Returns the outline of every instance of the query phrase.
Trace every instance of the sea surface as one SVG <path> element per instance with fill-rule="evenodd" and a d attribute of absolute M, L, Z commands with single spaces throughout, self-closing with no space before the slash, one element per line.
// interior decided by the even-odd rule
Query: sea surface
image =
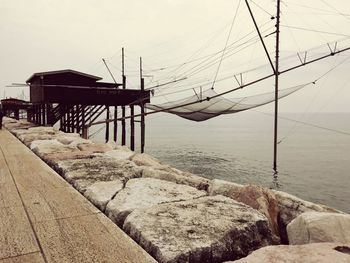
<path fill-rule="evenodd" d="M 274 178 L 272 169 L 273 157 L 273 115 L 265 113 L 250 111 L 236 114 L 222 116 L 203 122 L 192 122 L 173 115 L 165 114 L 151 115 L 146 118 L 146 152 L 177 168 L 212 179 L 217 178 L 243 184 L 253 183 L 287 192 L 307 200 L 328 205 L 346 212 L 350 213 L 350 114 L 335 113 L 319 114 L 280 114 L 279 125 L 278 162 L 278 176 Z M 103 138 L 103 132 L 96 137 Z M 136 145 L 141 145 L 137 140 Z"/>

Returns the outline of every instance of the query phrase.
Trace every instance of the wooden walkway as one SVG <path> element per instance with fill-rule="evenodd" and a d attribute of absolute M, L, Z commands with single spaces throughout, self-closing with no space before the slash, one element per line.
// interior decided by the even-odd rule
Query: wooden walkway
<path fill-rule="evenodd" d="M 146 262 L 156 262 L 120 229 L 73 188 L 15 137 L 6 130 L 0 130 L 0 263 L 41 262 L 135 262 L 139 263 Z"/>

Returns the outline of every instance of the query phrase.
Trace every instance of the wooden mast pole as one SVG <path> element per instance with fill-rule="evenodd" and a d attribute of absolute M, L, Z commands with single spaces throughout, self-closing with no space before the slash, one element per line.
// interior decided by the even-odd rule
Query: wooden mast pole
<path fill-rule="evenodd" d="M 280 39 L 280 0 L 277 0 L 277 13 L 276 20 L 277 18 L 276 25 L 276 43 L 275 64 L 275 104 L 274 125 L 274 142 L 273 169 L 275 173 L 276 176 L 278 172 L 277 167 L 277 158 L 278 130 L 278 100 L 279 78 L 279 61 Z"/>
<path fill-rule="evenodd" d="M 120 107 L 122 108 L 122 140 L 121 144 L 124 145 L 126 144 L 126 135 L 125 118 L 125 106 Z M 122 85 L 123 89 L 126 89 L 126 79 L 125 75 L 124 60 L 124 46 L 122 49 Z"/>
<path fill-rule="evenodd" d="M 145 111 L 144 102 L 145 101 L 141 100 L 141 105 L 140 103 L 141 111 L 141 153 L 144 153 L 145 141 Z M 141 91 L 143 92 L 145 88 L 144 85 L 144 79 L 142 73 L 142 59 L 140 56 L 140 79 Z"/>

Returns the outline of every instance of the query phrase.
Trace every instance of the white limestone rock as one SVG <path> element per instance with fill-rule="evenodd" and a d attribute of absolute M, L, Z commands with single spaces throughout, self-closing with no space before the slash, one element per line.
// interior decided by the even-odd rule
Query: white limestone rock
<path fill-rule="evenodd" d="M 239 202 L 241 202 L 264 214 L 268 218 L 270 228 L 273 234 L 274 239 L 278 245 L 281 241 L 279 231 L 279 226 L 278 222 L 279 210 L 278 202 L 274 193 L 270 190 L 266 188 L 256 185 L 234 186 L 233 187 L 231 183 L 230 189 L 227 194 L 227 196 Z"/>
<path fill-rule="evenodd" d="M 4 118 L 3 120 L 3 124 L 5 128 L 12 132 L 12 130 L 23 129 L 27 129 L 33 127 L 37 126 L 36 125 L 32 123 L 28 122 L 24 120 L 18 120 L 20 121 L 14 120 L 9 120 Z"/>
<path fill-rule="evenodd" d="M 233 192 L 238 192 L 245 186 L 240 184 L 218 179 L 214 179 L 210 181 L 208 191 L 209 195 L 213 196 L 216 195 L 230 196 L 232 193 Z"/>
<path fill-rule="evenodd" d="M 91 144 L 94 143 L 90 140 L 79 137 L 71 136 L 65 136 L 65 138 L 69 144 L 68 144 L 69 146 L 78 147 L 81 145 L 87 144 Z"/>
<path fill-rule="evenodd" d="M 56 170 L 70 183 L 74 183 L 74 181 L 79 180 L 111 181 L 119 179 L 125 182 L 132 178 L 137 178 L 142 176 L 142 170 L 138 167 L 131 161 L 118 161 L 110 157 L 102 156 L 98 157 L 78 159 L 71 160 L 59 161 L 56 166 Z"/>
<path fill-rule="evenodd" d="M 313 202 L 306 201 L 295 196 L 281 191 L 272 190 L 278 202 L 279 210 L 279 219 L 278 217 L 279 225 L 279 230 L 281 239 L 283 244 L 288 244 L 288 238 L 286 230 L 287 225 L 294 219 L 299 215 L 305 212 L 313 212 L 311 211 L 321 212 L 342 213 L 341 211 L 334 209 L 324 205 L 312 203 Z"/>
<path fill-rule="evenodd" d="M 104 155 L 114 158 L 116 160 L 129 160 L 135 153 L 131 151 L 117 150 L 109 150 L 104 153 Z"/>
<path fill-rule="evenodd" d="M 207 191 L 207 190 L 209 186 L 209 180 L 205 178 L 188 173 L 182 172 L 178 170 L 170 168 L 165 166 L 166 167 L 164 167 L 160 169 L 156 169 L 152 167 L 144 167 L 142 177 L 145 178 L 153 178 L 167 181 L 174 182 L 178 184 L 182 184 L 191 186 L 196 188 L 199 190 L 203 190 Z"/>
<path fill-rule="evenodd" d="M 206 192 L 198 190 L 192 187 L 185 185 L 181 185 L 171 182 L 150 178 L 141 178 L 137 179 L 132 179 L 127 182 L 125 188 L 118 193 L 108 204 L 106 208 L 106 215 L 121 227 L 126 217 L 135 209 L 151 207 L 151 206 L 162 203 L 180 201 L 201 197 L 206 195 Z"/>
<path fill-rule="evenodd" d="M 331 213 L 313 212 L 306 212 L 303 213 L 293 220 L 287 225 L 287 229 L 289 244 L 298 245 L 310 243 L 327 242 L 335 242 L 346 243 L 350 244 L 350 215 L 344 214 Z"/>
<path fill-rule="evenodd" d="M 72 183 L 73 187 L 82 194 L 84 194 L 87 188 L 89 187 L 97 181 L 94 179 L 79 179 L 72 181 Z"/>
<path fill-rule="evenodd" d="M 271 244 L 271 233 L 268 226 L 268 222 L 265 216 L 250 207 L 223 196 L 208 196 L 192 200 L 156 205 L 146 209 L 135 209 L 126 219 L 123 228 L 126 232 L 160 263 L 190 262 L 197 263 L 221 262 L 227 260 L 237 259 L 245 256 L 252 251 L 263 246 Z"/>
<path fill-rule="evenodd" d="M 144 153 L 140 154 L 139 155 L 138 153 L 132 156 L 131 156 L 130 160 L 136 163 L 137 165 L 142 166 L 148 166 L 156 168 L 160 168 L 162 165 L 159 160 L 149 155 Z"/>
<path fill-rule="evenodd" d="M 32 142 L 30 146 L 31 150 L 40 156 L 43 156 L 49 154 L 60 152 L 75 151 L 76 151 L 80 150 L 75 147 L 70 146 L 62 144 L 58 140 L 54 139 L 52 140 L 36 140 Z"/>
<path fill-rule="evenodd" d="M 113 181 L 108 181 L 96 182 L 87 188 L 85 192 L 84 191 L 84 196 L 90 201 L 98 208 L 102 211 L 104 212 L 107 204 L 119 191 L 123 189 L 124 185 L 124 183 L 120 180 L 115 180 Z"/>
<path fill-rule="evenodd" d="M 33 133 L 43 133 L 50 134 L 54 134 L 58 131 L 56 129 L 50 126 L 46 127 L 47 126 L 39 126 L 37 127 L 33 127 L 28 129 L 28 132 Z"/>
<path fill-rule="evenodd" d="M 110 146 L 110 145 L 103 143 L 97 143 L 93 142 L 95 143 L 83 143 L 78 145 L 77 147 L 79 150 L 94 153 L 104 153 L 108 151 L 111 151 L 112 149 Z"/>
<path fill-rule="evenodd" d="M 77 140 L 82 139 L 78 133 L 64 133 L 59 135 L 56 139 L 60 142 L 65 145 L 69 145 L 70 144 L 74 141 Z M 85 140 L 84 138 L 83 140 Z"/>
<path fill-rule="evenodd" d="M 68 145 L 61 144 L 58 140 L 54 139 L 52 140 L 37 140 L 33 141 L 30 145 L 30 147 L 34 153 L 35 153 L 47 163 L 51 166 L 54 166 L 57 162 L 59 160 L 63 159 L 67 159 L 81 153 L 79 149 L 75 147 Z"/>
<path fill-rule="evenodd" d="M 342 263 L 350 263 L 350 246 L 338 243 L 312 243 L 314 244 L 300 245 L 291 245 L 267 246 L 259 249 L 255 251 L 248 256 L 239 260 L 226 262 L 224 263 L 294 263 L 329 263 L 333 262 Z"/>

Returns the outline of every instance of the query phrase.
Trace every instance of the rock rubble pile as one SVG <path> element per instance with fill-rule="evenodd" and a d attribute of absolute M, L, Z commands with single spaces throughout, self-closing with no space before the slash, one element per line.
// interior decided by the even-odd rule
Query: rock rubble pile
<path fill-rule="evenodd" d="M 112 220 L 159 262 L 163 263 L 184 262 L 220 262 L 238 260 L 237 262 L 330 262 L 325 260 L 332 258 L 339 258 L 340 262 L 350 262 L 349 250 L 350 216 L 332 208 L 303 200 L 289 194 L 253 185 L 242 185 L 215 179 L 211 180 L 173 168 L 146 154 L 141 154 L 130 151 L 127 147 L 118 145 L 113 142 L 102 144 L 80 138 L 78 134 L 61 132 L 51 127 L 34 127 L 31 123 L 4 118 L 4 126 L 44 161 L 54 169 L 92 203 Z M 307 255 L 309 261 L 304 261 L 303 254 Z"/>

